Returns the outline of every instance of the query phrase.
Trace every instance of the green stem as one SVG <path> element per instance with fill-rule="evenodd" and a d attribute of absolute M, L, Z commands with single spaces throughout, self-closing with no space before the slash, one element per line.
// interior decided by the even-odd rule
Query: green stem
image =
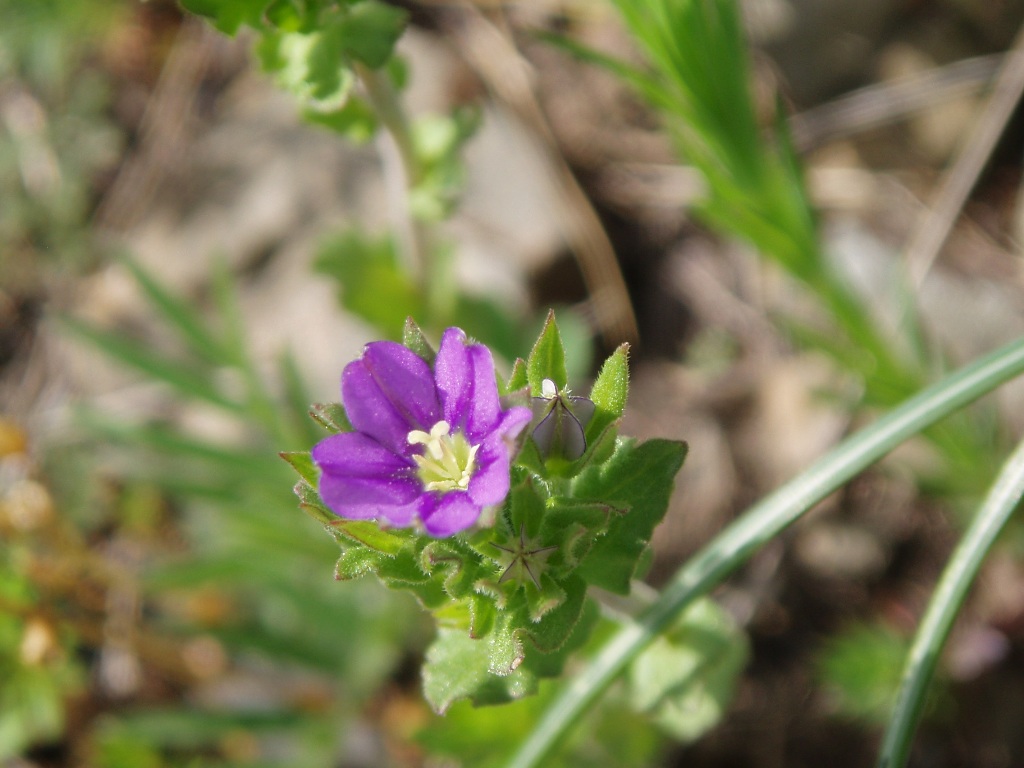
<path fill-rule="evenodd" d="M 422 221 L 418 220 L 411 208 L 410 194 L 422 181 L 426 171 L 416 149 L 411 123 L 387 75 L 356 62 L 354 69 L 363 85 L 367 99 L 392 141 L 401 166 L 404 184 L 404 194 L 395 218 L 399 220 L 398 243 L 406 268 L 414 278 L 424 299 L 431 324 L 438 324 L 444 321 L 452 282 L 445 260 L 434 257 L 427 229 Z"/>
<path fill-rule="evenodd" d="M 539 765 L 574 724 L 641 650 L 697 598 L 704 595 L 766 543 L 818 502 L 905 440 L 1024 371 L 1024 337 L 971 364 L 925 390 L 842 443 L 806 471 L 754 506 L 687 562 L 670 581 L 657 601 L 635 621 L 621 629 L 561 693 L 534 731 L 508 765 L 512 768 L 528 768 Z"/>
<path fill-rule="evenodd" d="M 912 737 L 922 710 L 926 692 L 942 648 L 983 560 L 1003 527 L 1016 509 L 1024 492 L 1024 442 L 1021 442 L 1007 461 L 986 499 L 947 565 L 931 599 L 907 658 L 899 694 L 879 753 L 878 768 L 898 768 L 906 764 Z"/>

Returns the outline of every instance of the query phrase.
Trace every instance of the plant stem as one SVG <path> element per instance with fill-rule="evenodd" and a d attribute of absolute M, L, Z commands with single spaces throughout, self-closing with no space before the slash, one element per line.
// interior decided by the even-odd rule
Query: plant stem
<path fill-rule="evenodd" d="M 1005 464 L 997 480 L 946 567 L 926 611 L 907 657 L 899 694 L 879 753 L 878 768 L 899 768 L 907 762 L 911 739 L 922 710 L 926 692 L 942 648 L 983 560 L 1003 527 L 1015 510 L 1024 492 L 1024 442 L 1021 442 Z"/>
<path fill-rule="evenodd" d="M 663 591 L 658 600 L 634 622 L 624 626 L 562 692 L 510 763 L 508 768 L 533 768 L 552 752 L 560 740 L 638 653 L 679 615 L 694 600 L 706 594 L 761 547 L 810 508 L 907 439 L 1024 371 L 1024 337 L 964 368 L 923 391 L 871 425 L 843 442 L 809 469 L 755 505 L 682 566 Z"/>
<path fill-rule="evenodd" d="M 367 99 L 389 137 L 400 168 L 401 182 L 391 194 L 393 202 L 393 227 L 396 233 L 398 248 L 406 269 L 413 277 L 424 299 L 431 322 L 435 324 L 444 317 L 446 286 L 451 284 L 441 259 L 433 259 L 427 230 L 423 222 L 417 219 L 411 207 L 410 194 L 423 179 L 425 170 L 416 149 L 410 121 L 387 75 L 355 62 L 354 69 L 363 85 Z M 386 172 L 389 158 L 385 155 L 384 159 Z"/>

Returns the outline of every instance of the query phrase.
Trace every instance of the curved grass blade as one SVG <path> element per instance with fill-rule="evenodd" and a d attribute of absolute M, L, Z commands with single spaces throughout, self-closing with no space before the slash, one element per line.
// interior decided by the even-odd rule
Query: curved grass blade
<path fill-rule="evenodd" d="M 1024 442 L 1021 442 L 1007 461 L 985 500 L 947 565 L 931 599 L 907 657 L 899 693 L 879 753 L 878 768 L 897 768 L 906 764 L 913 734 L 920 717 L 926 693 L 942 648 L 983 560 L 1003 527 L 1017 507 L 1024 492 Z"/>
<path fill-rule="evenodd" d="M 657 601 L 634 622 L 622 627 L 556 699 L 534 731 L 508 765 L 512 768 L 533 768 L 552 752 L 563 736 L 639 652 L 697 598 L 705 594 L 751 556 L 758 549 L 822 499 L 905 440 L 1024 371 L 1024 337 L 972 363 L 922 392 L 842 443 L 807 470 L 751 508 L 686 563 L 665 587 Z"/>

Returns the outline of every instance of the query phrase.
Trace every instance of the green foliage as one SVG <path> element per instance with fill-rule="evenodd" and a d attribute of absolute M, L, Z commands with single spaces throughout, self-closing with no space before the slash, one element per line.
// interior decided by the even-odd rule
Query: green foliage
<path fill-rule="evenodd" d="M 903 663 L 908 647 L 908 641 L 886 625 L 865 623 L 852 626 L 830 640 L 821 650 L 818 665 L 819 676 L 840 714 L 876 725 L 885 722 L 891 710 L 902 672 Z"/>
<path fill-rule="evenodd" d="M 692 742 L 720 721 L 732 697 L 737 679 L 746 663 L 749 653 L 746 637 L 727 613 L 710 599 L 703 599 L 696 602 L 679 617 L 675 625 L 654 640 L 631 664 L 628 677 L 633 706 L 637 711 L 649 713 L 662 728 L 681 742 Z"/>

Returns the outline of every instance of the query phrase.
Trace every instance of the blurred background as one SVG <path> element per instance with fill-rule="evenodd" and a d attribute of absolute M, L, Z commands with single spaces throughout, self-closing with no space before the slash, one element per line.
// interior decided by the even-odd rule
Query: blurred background
<path fill-rule="evenodd" d="M 168 0 L 0 0 L 0 764 L 3 768 L 226 766 L 483 766 L 508 753 L 543 707 L 536 700 L 507 713 L 457 706 L 441 720 L 422 701 L 417 673 L 432 628 L 415 604 L 369 581 L 335 582 L 336 544 L 298 510 L 292 473 L 276 452 L 308 449 L 321 435 L 306 406 L 338 399 L 338 374 L 367 341 L 397 332 L 416 303 L 396 266 L 395 150 L 382 138 L 354 142 L 302 120 L 296 100 L 260 70 L 249 32 L 230 38 Z M 800 329 L 828 327 L 813 291 L 748 244 L 690 214 L 706 190 L 700 174 L 681 160 L 659 113 L 612 73 L 538 33 L 561 36 L 639 65 L 640 51 L 611 4 L 590 0 L 408 2 L 410 24 L 398 47 L 409 77 L 401 99 L 412 116 L 471 109 L 478 123 L 460 148 L 454 212 L 438 224 L 436 236 L 462 296 L 454 317 L 498 352 L 502 368 L 527 351 L 549 307 L 556 306 L 579 389 L 618 342 L 632 343 L 633 385 L 623 433 L 688 440 L 691 450 L 667 518 L 657 532 L 649 581 L 655 587 L 737 514 L 875 415 L 864 371 Z M 1017 103 L 1024 4 L 1015 0 L 747 0 L 754 105 L 766 126 L 780 105 L 804 168 L 829 266 L 881 327 L 901 327 L 893 273 L 909 252 L 928 371 L 936 376 L 1024 333 L 1020 194 L 1024 125 Z M 870 765 L 910 636 L 960 530 L 1024 420 L 1021 386 L 1007 386 L 933 443 L 917 440 L 834 496 L 761 552 L 715 596 L 750 636 L 750 661 L 728 705 L 672 739 L 635 714 L 607 718 L 601 736 L 580 736 L 565 764 L 733 767 Z M 919 766 L 1010 766 L 1024 764 L 1024 534 L 1018 524 L 992 554 L 952 637 L 913 757 Z M 926 214 L 957 179 L 972 191 L 945 239 L 922 244 L 939 227 Z M 955 162 L 985 131 L 1000 137 L 973 175 Z M 892 330 L 893 358 L 918 355 Z M 1002 113 L 989 108 L 999 93 L 1010 101 Z"/>

